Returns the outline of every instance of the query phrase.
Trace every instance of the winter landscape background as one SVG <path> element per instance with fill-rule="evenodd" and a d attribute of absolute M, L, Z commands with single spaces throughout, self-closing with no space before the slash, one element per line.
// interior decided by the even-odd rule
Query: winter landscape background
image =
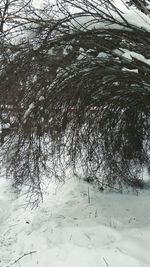
<path fill-rule="evenodd" d="M 73 0 L 40 1 L 34 0 L 1 0 L 0 5 L 0 267 L 50 267 L 150 267 L 150 261 L 150 139 L 150 4 L 149 0 L 113 1 L 91 0 L 87 1 Z"/>

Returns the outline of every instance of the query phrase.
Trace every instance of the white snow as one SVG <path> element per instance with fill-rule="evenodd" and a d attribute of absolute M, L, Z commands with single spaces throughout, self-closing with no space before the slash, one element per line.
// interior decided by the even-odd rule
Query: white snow
<path fill-rule="evenodd" d="M 126 58 L 131 61 L 133 60 L 131 59 L 136 59 L 148 65 L 150 65 L 150 59 L 145 58 L 142 54 L 137 53 L 126 49 L 119 49 L 123 52 L 122 57 Z"/>
<path fill-rule="evenodd" d="M 27 110 L 25 112 L 23 119 L 26 120 L 26 119 L 31 112 L 34 108 L 35 107 L 35 103 L 32 102 L 29 106 Z"/>
<path fill-rule="evenodd" d="M 126 22 L 136 28 L 139 28 L 144 30 L 150 32 L 150 17 L 144 14 L 138 10 L 133 8 L 123 10 L 123 13 L 119 11 L 120 14 L 114 11 L 109 11 L 102 7 L 100 12 L 104 12 L 108 17 L 110 14 L 113 19 L 114 17 L 114 22 L 112 21 L 102 20 L 99 17 L 97 13 L 95 13 L 95 9 L 93 7 L 93 12 L 90 13 L 93 15 L 86 16 L 88 15 L 83 16 L 75 17 L 77 18 L 71 20 L 72 31 L 80 29 L 84 31 L 88 30 L 99 29 L 124 29 L 126 24 Z M 122 25 L 119 23 L 123 23 Z"/>
<path fill-rule="evenodd" d="M 70 45 L 66 45 L 63 50 L 63 55 L 66 56 L 70 53 L 69 52 L 74 48 Z"/>
<path fill-rule="evenodd" d="M 77 60 L 81 60 L 85 58 L 86 56 L 86 54 L 79 54 L 79 57 L 78 55 Z"/>
<path fill-rule="evenodd" d="M 132 194 L 100 193 L 97 189 L 82 181 L 71 177 L 65 184 L 56 185 L 55 182 L 51 184 L 43 204 L 35 210 L 25 209 L 23 205 L 23 197 L 18 198 L 17 193 L 13 193 L 9 184 L 1 180 L 0 188 L 0 267 L 10 266 L 33 267 L 37 266 L 42 267 L 106 267 L 150 267 L 150 221 L 149 217 L 150 209 L 150 191 L 143 192 L 138 195 Z"/>
<path fill-rule="evenodd" d="M 0 123 L 0 133 L 2 133 L 2 130 L 5 129 L 9 129 L 10 127 L 10 123 L 2 123 L 4 124 Z"/>
<path fill-rule="evenodd" d="M 39 99 L 39 101 L 41 101 L 45 100 L 45 97 L 44 96 L 40 96 Z"/>
<path fill-rule="evenodd" d="M 104 52 L 100 52 L 97 56 L 98 58 L 107 59 L 111 56 L 110 55 Z"/>
<path fill-rule="evenodd" d="M 54 48 L 50 48 L 48 51 L 48 55 L 55 56 L 56 54 L 56 52 Z"/>
<path fill-rule="evenodd" d="M 123 66 L 122 71 L 127 72 L 131 72 L 138 73 L 139 72 L 138 69 L 129 69 L 125 67 L 124 68 Z"/>

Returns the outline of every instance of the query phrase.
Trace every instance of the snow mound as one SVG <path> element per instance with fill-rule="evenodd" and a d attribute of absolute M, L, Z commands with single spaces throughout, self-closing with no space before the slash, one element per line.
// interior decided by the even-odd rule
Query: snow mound
<path fill-rule="evenodd" d="M 46 196 L 44 204 L 35 210 L 25 209 L 22 198 L 17 198 L 16 193 L 11 193 L 10 186 L 5 183 L 0 184 L 1 193 L 0 198 L 0 267 L 12 266 L 35 267 L 35 266 L 44 267 L 52 266 L 53 267 L 105 267 L 109 266 L 114 267 L 146 267 L 150 266 L 150 258 L 149 254 L 150 248 L 150 225 L 149 221 L 150 191 L 143 192 L 138 195 L 124 195 L 112 193 L 102 193 L 93 187 L 83 181 L 72 178 L 65 183 L 57 185 L 52 183 Z"/>

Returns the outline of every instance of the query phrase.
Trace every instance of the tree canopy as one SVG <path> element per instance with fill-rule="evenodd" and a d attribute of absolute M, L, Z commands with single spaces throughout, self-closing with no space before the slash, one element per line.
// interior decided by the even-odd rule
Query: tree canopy
<path fill-rule="evenodd" d="M 37 9 L 33 6 L 31 1 L 7 1 L 1 1 L 0 13 L 1 23 L 1 52 L 0 89 L 2 116 L 8 117 L 10 126 L 10 134 L 4 138 L 2 149 L 8 173 L 12 175 L 14 184 L 21 188 L 23 184 L 29 186 L 29 192 L 42 197 L 44 182 L 42 178 L 43 172 L 48 177 L 56 177 L 61 180 L 65 175 L 65 170 L 70 166 L 76 174 L 79 168 L 85 178 L 96 182 L 99 188 L 104 187 L 116 188 L 122 191 L 124 186 L 130 186 L 135 188 L 144 186 L 143 177 L 143 171 L 150 167 L 150 52 L 149 48 L 150 36 L 150 28 L 149 7 L 147 1 L 128 1 L 131 3 L 124 3 L 124 10 L 120 10 L 113 1 L 56 1 L 56 5 L 44 2 L 43 8 Z"/>

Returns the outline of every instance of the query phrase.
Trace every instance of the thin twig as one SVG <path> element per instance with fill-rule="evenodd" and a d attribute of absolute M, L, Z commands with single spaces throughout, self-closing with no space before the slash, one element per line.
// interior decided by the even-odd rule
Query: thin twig
<path fill-rule="evenodd" d="M 18 261 L 22 259 L 22 258 L 35 253 L 38 251 L 31 251 L 27 253 L 25 253 L 13 262 L 9 265 L 5 266 L 8 267 L 9 267 L 13 265 L 18 262 L 20 262 Z"/>
<path fill-rule="evenodd" d="M 103 259 L 107 266 L 109 266 L 108 262 L 106 261 L 104 257 L 103 258 Z"/>

